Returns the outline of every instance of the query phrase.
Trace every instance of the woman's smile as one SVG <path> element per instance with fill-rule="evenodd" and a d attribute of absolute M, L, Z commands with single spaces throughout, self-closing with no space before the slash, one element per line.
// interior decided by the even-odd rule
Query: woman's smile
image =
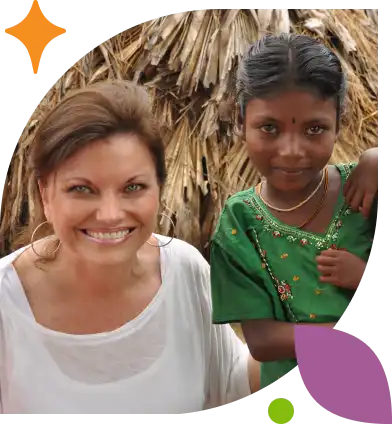
<path fill-rule="evenodd" d="M 135 227 L 130 228 L 123 228 L 103 230 L 92 230 L 86 229 L 81 231 L 86 237 L 87 239 L 96 243 L 103 244 L 107 244 L 112 245 L 121 243 L 128 239 L 134 231 Z"/>

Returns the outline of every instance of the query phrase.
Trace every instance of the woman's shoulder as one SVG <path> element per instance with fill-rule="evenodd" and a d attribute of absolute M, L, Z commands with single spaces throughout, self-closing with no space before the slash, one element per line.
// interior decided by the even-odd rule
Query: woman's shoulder
<path fill-rule="evenodd" d="M 22 248 L 5 256 L 0 259 L 0 298 L 3 291 L 5 284 L 6 284 L 15 280 L 15 269 L 13 266 L 14 261 L 22 254 L 25 249 L 26 248 Z"/>
<path fill-rule="evenodd" d="M 210 282 L 210 267 L 208 262 L 196 247 L 187 242 L 174 237 L 169 244 L 162 248 L 162 254 L 161 256 L 165 262 L 166 269 L 170 270 L 171 278 L 180 281 L 182 286 L 186 283 L 185 285 L 191 287 L 196 287 L 201 288 Z M 159 236 L 161 243 L 169 241 L 170 238 Z"/>
<path fill-rule="evenodd" d="M 185 241 L 175 238 L 170 241 L 169 237 L 158 236 L 162 239 L 163 243 L 171 242 L 167 246 L 170 252 L 170 260 L 176 263 L 177 266 L 186 267 L 193 269 L 198 268 L 204 269 L 209 266 L 208 263 L 201 253 L 196 247 Z M 166 249 L 165 245 L 162 249 Z"/>

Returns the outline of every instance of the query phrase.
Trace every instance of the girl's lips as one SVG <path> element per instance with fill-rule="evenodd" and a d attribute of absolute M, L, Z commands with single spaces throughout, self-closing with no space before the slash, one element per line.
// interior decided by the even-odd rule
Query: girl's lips
<path fill-rule="evenodd" d="M 272 169 L 285 172 L 288 173 L 294 173 L 303 172 L 308 170 L 311 168 L 305 167 L 272 167 Z"/>
<path fill-rule="evenodd" d="M 275 168 L 275 172 L 276 171 L 288 176 L 298 176 L 302 174 L 307 171 L 304 169 L 291 169 Z"/>

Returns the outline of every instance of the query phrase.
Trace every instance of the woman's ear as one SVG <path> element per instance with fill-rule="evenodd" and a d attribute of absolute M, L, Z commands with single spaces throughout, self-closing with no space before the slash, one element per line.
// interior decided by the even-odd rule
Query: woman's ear
<path fill-rule="evenodd" d="M 43 206 L 45 216 L 48 222 L 50 222 L 49 201 L 49 197 L 48 188 L 47 184 L 40 179 L 38 181 L 38 186 Z"/>

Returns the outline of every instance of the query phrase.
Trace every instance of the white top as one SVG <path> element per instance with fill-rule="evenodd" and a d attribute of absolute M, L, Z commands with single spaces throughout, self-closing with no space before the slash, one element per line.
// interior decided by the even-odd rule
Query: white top
<path fill-rule="evenodd" d="M 229 325 L 214 326 L 211 322 L 211 307 L 209 265 L 195 248 L 182 241 L 175 239 L 161 251 L 162 284 L 154 299 L 140 315 L 117 330 L 105 333 L 86 335 L 71 335 L 47 329 L 36 322 L 17 274 L 12 263 L 21 251 L 0 259 L 0 412 L 7 413 L 187 413 L 217 406 L 239 399 L 250 394 L 247 370 L 248 349 L 237 337 Z M 169 239 L 162 236 L 157 236 L 162 244 Z"/>

